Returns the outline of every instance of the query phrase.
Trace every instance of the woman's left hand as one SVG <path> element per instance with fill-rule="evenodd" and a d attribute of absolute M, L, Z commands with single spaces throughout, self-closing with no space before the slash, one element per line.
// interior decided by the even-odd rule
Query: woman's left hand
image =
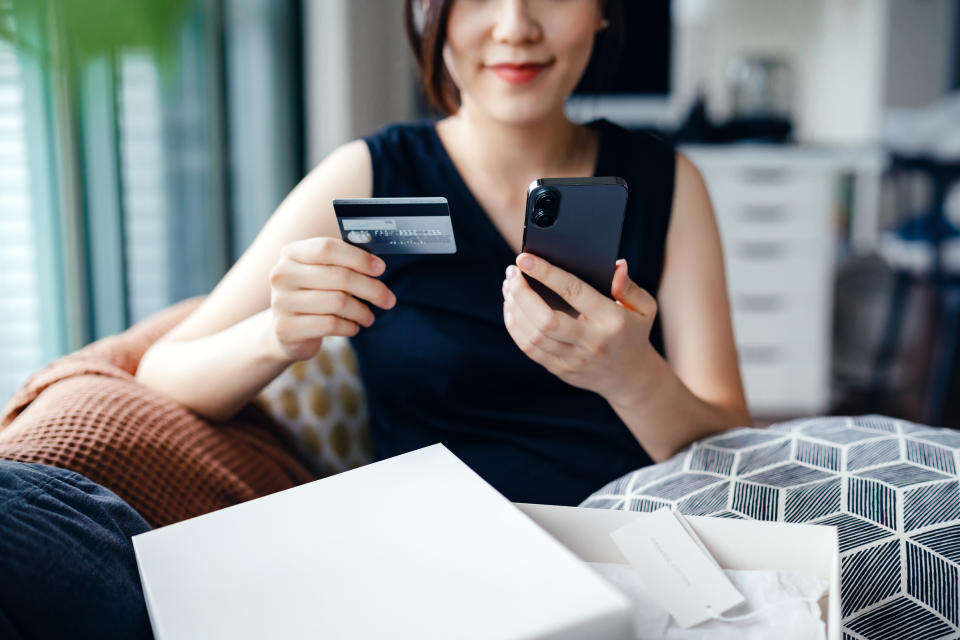
<path fill-rule="evenodd" d="M 612 403 L 627 403 L 650 382 L 651 359 L 657 356 L 648 338 L 657 312 L 657 303 L 651 295 L 628 278 L 627 262 L 618 259 L 611 288 L 612 300 L 577 277 L 531 254 L 523 253 L 517 257 L 517 267 L 510 265 L 503 284 L 505 325 L 514 341 L 526 355 L 569 384 L 598 393 Z M 578 318 L 551 308 L 529 285 L 520 270 L 556 292 L 579 313 Z"/>

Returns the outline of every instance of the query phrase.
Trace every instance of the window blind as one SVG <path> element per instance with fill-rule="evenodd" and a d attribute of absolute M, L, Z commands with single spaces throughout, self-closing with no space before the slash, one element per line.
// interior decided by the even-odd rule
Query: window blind
<path fill-rule="evenodd" d="M 41 363 L 42 351 L 39 321 L 40 304 L 37 280 L 37 262 L 32 221 L 27 167 L 25 119 L 22 81 L 16 52 L 6 43 L 0 43 L 0 405 L 4 404 L 10 396 Z M 0 17 L 9 27 L 11 19 L 9 3 L 0 2 Z"/>
<path fill-rule="evenodd" d="M 158 72 L 155 63 L 145 55 L 127 54 L 121 57 L 118 105 L 121 186 L 125 233 L 128 302 L 131 323 L 135 323 L 151 313 L 163 308 L 171 302 L 169 236 L 168 220 L 170 213 L 163 131 L 163 115 Z"/>

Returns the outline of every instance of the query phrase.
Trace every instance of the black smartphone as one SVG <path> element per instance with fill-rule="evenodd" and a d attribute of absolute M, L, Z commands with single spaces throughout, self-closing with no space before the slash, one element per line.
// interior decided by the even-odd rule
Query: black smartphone
<path fill-rule="evenodd" d="M 545 260 L 575 275 L 600 292 L 610 297 L 611 286 L 619 250 L 628 192 L 626 181 L 618 177 L 591 177 L 587 178 L 560 178 L 536 180 L 528 187 L 522 249 Z M 559 295 L 535 279 L 528 277 L 529 285 L 552 307 L 576 316 L 576 311 Z"/>

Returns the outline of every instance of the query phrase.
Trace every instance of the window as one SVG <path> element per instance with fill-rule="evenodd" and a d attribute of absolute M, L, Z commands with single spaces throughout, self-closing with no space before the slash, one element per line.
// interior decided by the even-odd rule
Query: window
<path fill-rule="evenodd" d="M 170 208 L 165 177 L 166 158 L 164 148 L 162 109 L 157 70 L 153 62 L 145 56 L 132 54 L 123 56 L 119 72 L 118 105 L 120 163 L 126 254 L 128 308 L 129 322 L 134 323 L 171 303 L 167 219 Z"/>
<path fill-rule="evenodd" d="M 149 38 L 114 46 L 98 22 L 67 24 L 75 18 L 59 0 L 0 0 L 0 406 L 40 365 L 100 337 L 113 334 L 176 301 L 209 291 L 256 233 L 274 207 L 302 174 L 302 123 L 300 79 L 299 3 L 274 3 L 269 0 L 150 0 L 122 5 L 137 20 L 152 11 L 169 11 L 175 30 L 166 57 Z M 79 60 L 63 57 L 75 51 L 87 52 Z"/>
<path fill-rule="evenodd" d="M 24 100 L 19 63 L 15 51 L 8 44 L 0 42 L 0 406 L 4 403 L 29 374 L 40 365 L 42 358 L 39 318 L 39 305 L 37 265 L 28 181 Z M 4 13 L 0 19 L 9 20 L 9 13 Z"/>

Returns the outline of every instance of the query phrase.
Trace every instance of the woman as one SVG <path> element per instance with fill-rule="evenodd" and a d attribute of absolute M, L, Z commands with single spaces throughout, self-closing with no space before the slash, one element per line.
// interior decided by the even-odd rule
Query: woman
<path fill-rule="evenodd" d="M 564 117 L 563 105 L 583 74 L 592 52 L 616 26 L 618 3 L 606 0 L 407 0 L 408 29 L 429 98 L 448 115 L 435 123 L 394 125 L 337 149 L 310 173 L 282 203 L 254 242 L 199 309 L 145 354 L 137 378 L 206 416 L 218 420 L 232 415 L 291 363 L 314 356 L 325 336 L 351 336 L 369 397 L 375 455 L 385 457 L 441 441 L 511 500 L 574 505 L 608 481 L 636 467 L 663 460 L 699 437 L 749 422 L 734 347 L 718 231 L 702 179 L 690 163 L 653 137 L 629 133 L 603 120 L 580 127 Z M 630 195 L 620 255 L 609 293 L 596 291 L 572 275 L 520 250 L 526 186 L 535 178 L 616 175 L 628 180 Z M 452 256 L 390 256 L 386 261 L 341 241 L 331 202 L 334 197 L 445 196 L 450 203 L 459 253 Z M 520 270 L 550 286 L 581 312 L 577 319 L 552 311 L 520 276 Z"/>

